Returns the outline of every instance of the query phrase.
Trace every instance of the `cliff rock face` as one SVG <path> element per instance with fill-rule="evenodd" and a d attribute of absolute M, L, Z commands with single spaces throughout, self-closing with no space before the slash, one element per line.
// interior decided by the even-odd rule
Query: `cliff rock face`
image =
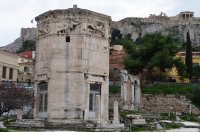
<path fill-rule="evenodd" d="M 192 16 L 194 15 L 193 12 L 182 12 L 178 15 L 173 17 L 167 17 L 166 14 L 161 14 L 157 16 L 155 15 L 151 15 L 147 18 L 139 18 L 131 17 L 123 19 L 119 21 L 115 22 L 112 23 L 112 28 L 115 28 L 120 30 L 120 31 L 123 35 L 124 36 L 128 34 L 132 34 L 131 35 L 132 40 L 136 41 L 137 39 L 147 33 L 160 32 L 163 34 L 168 34 L 177 35 L 179 39 L 183 42 L 186 41 L 186 34 L 189 29 L 191 41 L 195 45 L 200 45 L 200 18 L 194 17 Z"/>
<path fill-rule="evenodd" d="M 21 34 L 19 38 L 18 38 L 13 42 L 1 48 L 1 50 L 5 50 L 11 52 L 15 52 L 19 50 L 22 45 L 22 42 L 26 40 L 36 40 L 36 36 L 37 32 L 36 28 L 22 28 L 21 30 Z"/>

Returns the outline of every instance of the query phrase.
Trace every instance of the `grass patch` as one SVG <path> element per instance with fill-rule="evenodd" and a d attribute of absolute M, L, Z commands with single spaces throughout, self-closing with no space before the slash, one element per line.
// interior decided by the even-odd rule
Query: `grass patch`
<path fill-rule="evenodd" d="M 126 117 L 126 115 L 130 114 L 139 115 L 142 113 L 139 111 L 131 111 L 123 110 L 121 111 L 120 112 L 120 117 L 123 119 L 127 118 Z"/>
<path fill-rule="evenodd" d="M 176 115 L 172 113 L 170 113 L 170 115 L 167 113 L 161 113 L 160 116 L 161 116 L 161 120 L 168 120 L 175 121 L 176 119 Z"/>
<path fill-rule="evenodd" d="M 133 126 L 135 125 L 131 126 L 131 132 L 136 132 L 149 130 L 149 128 L 147 128 L 140 126 Z"/>
<path fill-rule="evenodd" d="M 161 126 L 166 129 L 171 129 L 180 128 L 181 126 L 175 123 L 160 123 Z"/>
<path fill-rule="evenodd" d="M 9 132 L 9 130 L 8 129 L 0 128 L 0 132 Z"/>
<path fill-rule="evenodd" d="M 156 85 L 155 85 L 147 87 L 143 86 L 142 89 L 142 93 L 145 94 L 151 94 L 156 95 L 161 94 L 165 95 L 169 94 L 178 95 L 182 95 L 186 96 L 189 100 L 191 100 L 193 104 L 194 104 L 198 107 L 200 108 L 200 100 L 199 102 L 200 96 L 200 84 L 158 84 Z"/>
<path fill-rule="evenodd" d="M 120 94 L 121 92 L 121 88 L 120 87 L 116 87 L 110 86 L 109 89 L 109 93 L 114 94 Z"/>
<path fill-rule="evenodd" d="M 185 114 L 186 115 L 182 115 L 178 116 L 180 117 L 180 119 L 187 121 L 198 122 L 199 120 L 197 115 L 193 115 Z"/>
<path fill-rule="evenodd" d="M 7 126 L 11 124 L 12 122 L 16 122 L 16 118 L 7 118 L 9 119 L 4 119 L 4 121 L 3 121 L 5 126 Z"/>
<path fill-rule="evenodd" d="M 188 95 L 188 93 L 192 93 L 192 90 L 197 87 L 200 87 L 200 85 L 198 84 L 168 84 L 170 85 L 166 84 L 165 85 L 163 84 L 156 84 L 158 85 L 154 85 L 149 87 L 142 87 L 142 93 L 145 94 L 164 94 L 164 95 L 168 94 L 183 95 Z"/>
<path fill-rule="evenodd" d="M 0 121 L 3 121 L 4 119 L 4 117 L 0 116 Z"/>

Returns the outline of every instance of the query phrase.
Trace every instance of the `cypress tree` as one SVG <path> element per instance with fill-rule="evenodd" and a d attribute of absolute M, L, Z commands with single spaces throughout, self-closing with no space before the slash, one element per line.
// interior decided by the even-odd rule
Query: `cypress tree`
<path fill-rule="evenodd" d="M 192 48 L 191 44 L 189 30 L 187 33 L 186 49 L 186 55 L 185 60 L 186 68 L 186 72 L 190 81 L 191 81 L 192 76 L 193 72 L 193 68 L 192 55 Z"/>

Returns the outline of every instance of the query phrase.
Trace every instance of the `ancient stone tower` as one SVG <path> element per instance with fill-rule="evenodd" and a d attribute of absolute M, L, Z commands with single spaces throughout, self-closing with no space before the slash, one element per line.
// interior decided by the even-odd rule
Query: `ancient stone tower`
<path fill-rule="evenodd" d="M 35 95 L 37 99 L 35 106 L 34 114 L 35 118 L 60 119 L 70 119 L 93 120 L 104 121 L 108 120 L 108 91 L 109 93 L 108 85 L 109 63 L 109 50 L 110 26 L 111 18 L 108 16 L 84 9 L 79 8 L 75 5 L 74 7 L 69 9 L 48 11 L 36 17 L 38 34 L 36 46 L 36 73 L 35 77 L 36 81 L 36 90 Z"/>

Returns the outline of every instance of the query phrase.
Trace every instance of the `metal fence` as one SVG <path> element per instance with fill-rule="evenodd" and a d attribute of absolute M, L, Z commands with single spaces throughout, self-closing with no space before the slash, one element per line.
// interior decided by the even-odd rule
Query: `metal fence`
<path fill-rule="evenodd" d="M 24 88 L 30 90 L 34 90 L 34 83 L 33 82 L 29 83 L 25 82 L 9 81 L 0 81 L 0 90 L 3 90 L 8 88 L 15 87 Z"/>

